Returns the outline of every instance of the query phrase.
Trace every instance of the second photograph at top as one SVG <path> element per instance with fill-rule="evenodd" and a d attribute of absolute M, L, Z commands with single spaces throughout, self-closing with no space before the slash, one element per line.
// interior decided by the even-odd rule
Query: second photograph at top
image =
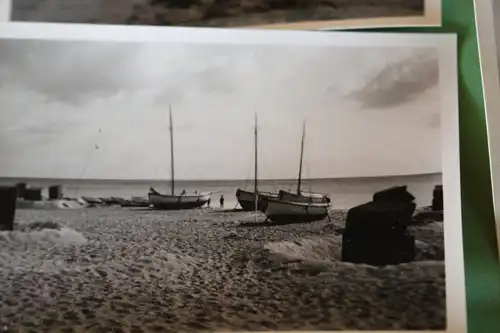
<path fill-rule="evenodd" d="M 10 0 L 11 4 L 6 10 L 11 12 L 4 15 L 13 21 L 36 22 L 92 23 L 101 24 L 179 26 L 196 27 L 237 27 L 283 29 L 303 29 L 307 30 L 324 29 L 360 28 L 391 26 L 439 26 L 441 22 L 441 0 L 435 0 Z"/>

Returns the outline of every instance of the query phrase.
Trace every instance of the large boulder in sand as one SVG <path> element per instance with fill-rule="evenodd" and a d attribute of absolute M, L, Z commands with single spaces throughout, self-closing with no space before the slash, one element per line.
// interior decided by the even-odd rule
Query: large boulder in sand
<path fill-rule="evenodd" d="M 60 185 L 53 185 L 48 188 L 49 195 L 49 199 L 52 200 L 62 199 L 63 197 L 63 187 Z"/>
<path fill-rule="evenodd" d="M 434 211 L 443 211 L 443 186 L 441 185 L 436 185 L 433 190 L 432 209 Z"/>
<path fill-rule="evenodd" d="M 414 236 L 404 235 L 402 236 L 382 239 L 362 239 L 343 237 L 342 252 L 342 261 L 377 266 L 394 265 L 414 261 L 416 254 L 415 240 Z"/>
<path fill-rule="evenodd" d="M 0 189 L 0 230 L 7 230 L 12 231 L 14 227 L 14 221 L 16 208 L 17 194 L 17 188 L 12 186 L 2 186 Z"/>
<path fill-rule="evenodd" d="M 22 182 L 20 183 L 18 183 L 15 185 L 17 189 L 17 197 L 19 198 L 23 198 L 24 196 L 25 190 L 26 192 L 27 184 Z"/>
<path fill-rule="evenodd" d="M 380 266 L 404 263 L 414 260 L 416 254 L 415 241 L 414 237 L 406 234 L 407 227 L 411 224 L 416 205 L 413 201 L 413 197 L 406 196 L 407 200 L 390 200 L 392 195 L 388 195 L 383 199 L 370 202 L 351 208 L 348 212 L 342 242 L 342 261 Z M 394 190 L 397 192 L 403 190 L 407 192 L 405 188 Z"/>
<path fill-rule="evenodd" d="M 407 185 L 402 185 L 400 186 L 396 186 L 385 189 L 375 193 L 373 196 L 373 202 L 399 202 L 410 203 L 414 201 L 415 197 L 411 193 L 407 191 Z"/>
<path fill-rule="evenodd" d="M 34 187 L 30 187 L 25 189 L 23 198 L 26 200 L 31 201 L 40 201 L 43 199 L 42 196 L 42 188 Z"/>
<path fill-rule="evenodd" d="M 416 203 L 379 201 L 377 202 L 369 202 L 352 208 L 347 212 L 346 225 L 344 234 L 350 237 L 365 238 L 369 239 L 404 233 L 405 229 L 411 223 L 412 217 L 416 207 Z"/>

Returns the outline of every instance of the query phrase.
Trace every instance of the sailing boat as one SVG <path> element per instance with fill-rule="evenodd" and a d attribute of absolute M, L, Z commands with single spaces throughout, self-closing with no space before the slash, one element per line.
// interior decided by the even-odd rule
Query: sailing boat
<path fill-rule="evenodd" d="M 258 191 L 258 126 L 257 115 L 255 115 L 254 148 L 254 173 L 254 191 L 252 192 L 243 190 L 239 188 L 237 190 L 236 195 L 238 202 L 244 211 L 257 211 L 255 210 L 265 211 L 266 208 L 267 198 L 278 198 L 278 194 L 276 193 Z"/>
<path fill-rule="evenodd" d="M 309 192 L 304 191 L 301 189 L 302 181 L 303 151 L 304 152 L 305 126 L 305 121 L 303 127 L 303 132 L 301 144 L 301 151 L 300 156 L 299 169 L 297 189 L 296 193 L 293 193 L 281 190 L 279 192 L 279 198 L 284 201 L 289 201 L 307 203 L 330 203 L 330 199 L 327 195 L 319 193 Z"/>
<path fill-rule="evenodd" d="M 264 212 L 269 220 L 277 222 L 293 222 L 297 221 L 308 222 L 321 220 L 328 216 L 328 209 L 331 205 L 329 196 L 317 193 L 301 191 L 303 156 L 305 137 L 305 121 L 303 127 L 298 181 L 297 194 L 284 191 L 279 191 L 279 198 L 272 198 L 266 199 L 267 203 L 266 208 Z"/>
<path fill-rule="evenodd" d="M 160 209 L 175 210 L 195 208 L 201 207 L 207 203 L 211 196 L 211 193 L 189 194 L 183 193 L 180 195 L 175 195 L 174 150 L 173 127 L 171 107 L 169 105 L 170 137 L 171 163 L 171 194 L 162 194 L 151 187 L 148 195 L 149 201 L 156 209 Z"/>

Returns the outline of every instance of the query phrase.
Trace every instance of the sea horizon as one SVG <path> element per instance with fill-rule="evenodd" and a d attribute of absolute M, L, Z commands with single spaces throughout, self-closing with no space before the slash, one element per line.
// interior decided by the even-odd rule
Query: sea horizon
<path fill-rule="evenodd" d="M 167 178 L 78 178 L 56 177 L 28 177 L 18 176 L 14 177 L 10 176 L 0 176 L 0 183 L 7 181 L 17 181 L 19 182 L 32 180 L 33 181 L 52 181 L 69 182 L 73 183 L 78 182 L 95 182 L 104 183 L 108 182 L 113 183 L 119 182 L 136 183 L 152 182 L 156 183 L 161 182 L 170 182 L 171 180 Z M 302 181 L 311 181 L 334 180 L 344 181 L 353 180 L 365 180 L 391 178 L 392 179 L 396 178 L 421 177 L 426 177 L 442 175 L 442 172 L 433 172 L 429 173 L 407 174 L 373 176 L 340 177 L 302 177 Z M 254 181 L 254 178 L 226 179 L 199 179 L 193 178 L 191 179 L 175 179 L 176 183 L 182 182 L 193 183 L 193 182 L 200 183 L 227 182 L 241 182 Z M 297 181 L 297 178 L 259 178 L 258 181 L 266 182 L 267 181 L 282 181 L 286 182 L 293 181 Z"/>
<path fill-rule="evenodd" d="M 432 193 L 434 186 L 442 184 L 442 174 L 437 172 L 432 174 L 424 174 L 401 176 L 364 177 L 352 178 L 306 178 L 301 180 L 301 190 L 322 193 L 330 196 L 334 208 L 347 209 L 371 200 L 374 193 L 387 188 L 399 185 L 406 185 L 411 193 L 416 197 L 415 201 L 417 205 L 422 206 L 430 205 L 432 201 Z M 13 185 L 20 182 L 24 182 L 31 186 L 44 188 L 45 193 L 48 186 L 61 185 L 65 197 L 80 197 L 84 196 L 97 198 L 112 197 L 126 198 L 147 196 L 150 187 L 167 194 L 171 194 L 171 182 L 167 180 L 98 179 L 28 178 L 10 178 L 2 177 L 0 181 L 1 185 Z M 253 191 L 254 185 L 253 179 L 246 180 L 176 180 L 174 186 L 174 193 L 179 194 L 184 190 L 189 193 L 197 192 L 211 192 L 214 202 L 221 196 L 225 196 L 225 207 L 232 207 L 237 205 L 236 190 L 240 189 Z M 258 184 L 258 191 L 277 192 L 281 190 L 294 192 L 298 190 L 298 179 L 259 179 Z"/>

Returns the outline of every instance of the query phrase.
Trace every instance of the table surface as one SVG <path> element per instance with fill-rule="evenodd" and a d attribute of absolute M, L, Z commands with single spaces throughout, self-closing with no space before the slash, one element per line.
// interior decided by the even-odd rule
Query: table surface
<path fill-rule="evenodd" d="M 491 187 L 486 123 L 475 21 L 474 0 L 443 0 L 443 25 L 437 28 L 414 28 L 380 29 L 376 31 L 407 32 L 445 32 L 458 33 L 459 97 L 460 143 L 461 165 L 462 207 L 463 233 L 467 305 L 468 332 L 473 333 L 485 332 L 489 333 L 498 332 L 500 325 L 500 266 L 498 254 Z"/>

